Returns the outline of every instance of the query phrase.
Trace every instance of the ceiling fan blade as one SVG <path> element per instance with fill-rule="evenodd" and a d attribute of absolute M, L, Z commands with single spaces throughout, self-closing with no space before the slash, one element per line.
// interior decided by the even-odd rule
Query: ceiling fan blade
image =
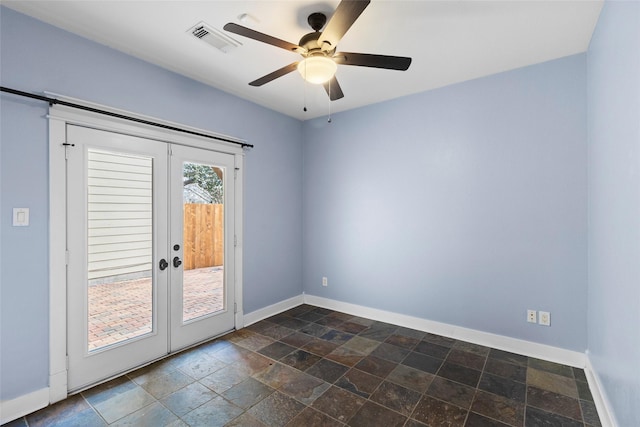
<path fill-rule="evenodd" d="M 324 82 L 324 87 L 326 91 L 329 96 L 331 101 L 336 101 L 334 100 L 340 99 L 344 97 L 342 90 L 335 76 L 332 79 L 325 83 Z"/>
<path fill-rule="evenodd" d="M 299 46 L 277 38 L 251 29 L 234 23 L 227 23 L 223 28 L 224 30 L 249 38 L 268 44 L 290 51 L 297 52 L 306 52 L 306 50 Z"/>
<path fill-rule="evenodd" d="M 333 57 L 334 61 L 339 64 L 346 65 L 361 66 L 397 70 L 406 71 L 409 67 L 413 58 L 407 57 L 403 57 L 383 55 L 343 52 L 338 52 Z"/>
<path fill-rule="evenodd" d="M 335 48 L 340 40 L 361 14 L 371 1 L 369 0 L 342 0 L 336 9 L 333 15 L 326 26 L 317 42 L 322 46 L 322 51 L 329 51 Z"/>
<path fill-rule="evenodd" d="M 285 75 L 297 69 L 298 61 L 288 65 L 277 70 L 249 83 L 249 85 L 254 86 L 261 86 L 269 82 Z"/>

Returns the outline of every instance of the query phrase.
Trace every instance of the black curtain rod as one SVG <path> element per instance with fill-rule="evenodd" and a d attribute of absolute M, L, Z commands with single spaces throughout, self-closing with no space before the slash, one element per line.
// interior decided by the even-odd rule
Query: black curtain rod
<path fill-rule="evenodd" d="M 148 125 L 170 130 L 226 142 L 250 148 L 254 147 L 252 144 L 240 142 L 220 137 L 202 133 L 164 124 L 133 117 L 95 108 L 43 96 L 1 86 L 0 91 L 9 93 L 20 96 L 47 102 L 49 105 L 58 104 L 91 112 Z"/>

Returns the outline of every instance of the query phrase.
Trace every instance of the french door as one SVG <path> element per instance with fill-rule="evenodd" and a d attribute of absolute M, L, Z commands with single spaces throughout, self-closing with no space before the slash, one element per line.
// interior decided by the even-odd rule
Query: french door
<path fill-rule="evenodd" d="M 234 197 L 233 185 L 224 186 L 228 179 L 232 184 L 234 177 L 234 156 L 174 144 L 171 148 L 170 171 L 170 227 L 171 231 L 170 254 L 170 307 L 171 329 L 170 350 L 175 351 L 215 335 L 231 330 L 234 326 L 233 275 L 229 274 L 235 270 L 233 253 L 234 241 L 234 217 L 233 213 Z"/>
<path fill-rule="evenodd" d="M 67 245 L 68 251 L 67 292 L 68 390 L 77 390 L 232 329 L 234 325 L 234 156 L 207 150 L 74 125 L 67 125 L 67 218 Z"/>

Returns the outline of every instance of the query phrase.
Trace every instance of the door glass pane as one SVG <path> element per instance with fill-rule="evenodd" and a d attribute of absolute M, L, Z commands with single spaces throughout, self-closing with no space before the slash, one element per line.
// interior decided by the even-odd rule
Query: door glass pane
<path fill-rule="evenodd" d="M 88 249 L 88 351 L 95 350 L 152 332 L 153 306 L 152 262 L 153 258 L 152 210 L 153 202 L 152 190 L 153 158 L 147 157 L 89 149 L 87 170 L 88 174 Z"/>
<path fill-rule="evenodd" d="M 215 166 L 188 162 L 183 162 L 183 322 L 185 322 L 223 310 L 224 305 L 224 178 L 222 169 Z"/>

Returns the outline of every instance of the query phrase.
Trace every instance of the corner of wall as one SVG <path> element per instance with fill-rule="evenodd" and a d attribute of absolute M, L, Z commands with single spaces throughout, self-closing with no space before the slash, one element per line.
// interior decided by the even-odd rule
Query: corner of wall
<path fill-rule="evenodd" d="M 612 406 L 610 402 L 597 372 L 591 362 L 589 355 L 589 350 L 587 350 L 585 360 L 585 373 L 594 402 L 603 427 L 614 427 L 619 425 L 612 410 Z"/>

